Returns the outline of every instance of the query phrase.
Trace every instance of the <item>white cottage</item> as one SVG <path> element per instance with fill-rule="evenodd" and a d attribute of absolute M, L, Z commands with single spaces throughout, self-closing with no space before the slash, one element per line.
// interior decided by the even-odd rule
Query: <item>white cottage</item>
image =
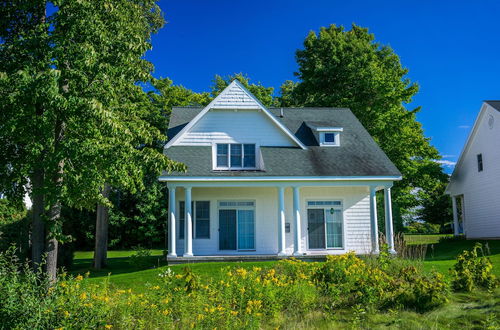
<path fill-rule="evenodd" d="M 376 202 L 376 191 L 384 189 L 385 195 L 385 219 L 390 248 L 393 252 L 393 233 L 390 189 L 394 181 L 401 179 L 401 174 L 375 142 L 349 109 L 331 108 L 267 108 L 241 84 L 236 79 L 205 108 L 181 107 L 172 109 L 165 152 L 171 159 L 187 164 L 187 172 L 161 175 L 160 180 L 166 181 L 169 191 L 169 212 L 168 259 L 175 261 L 184 258 L 194 260 L 199 256 L 308 256 L 345 253 L 351 251 L 361 254 L 379 253 Z"/>
<path fill-rule="evenodd" d="M 457 236 L 462 230 L 467 238 L 500 238 L 500 111 L 500 101 L 485 101 L 482 106 L 450 179 L 446 192 L 452 197 L 453 205 L 454 231 Z"/>

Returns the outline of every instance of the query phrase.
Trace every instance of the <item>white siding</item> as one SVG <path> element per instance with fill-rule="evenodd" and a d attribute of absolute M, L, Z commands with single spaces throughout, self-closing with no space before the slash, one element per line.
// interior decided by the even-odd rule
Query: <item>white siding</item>
<path fill-rule="evenodd" d="M 235 109 L 235 108 L 242 109 L 246 108 L 249 109 L 253 109 L 260 108 L 259 103 L 251 96 L 244 91 L 241 87 L 235 84 L 228 86 L 228 87 L 216 100 L 212 105 L 212 108 L 216 108 Z"/>
<path fill-rule="evenodd" d="M 262 110 L 219 110 L 211 109 L 187 132 L 177 141 L 173 145 L 201 145 L 208 146 L 214 143 L 253 143 L 265 146 L 295 146 L 296 144 L 263 113 Z"/>
<path fill-rule="evenodd" d="M 192 201 L 210 200 L 210 239 L 199 239 L 193 238 L 193 255 L 242 254 L 278 254 L 278 210 L 277 205 L 278 195 L 277 188 L 192 188 Z M 306 206 L 308 200 L 342 200 L 343 204 L 344 230 L 344 249 L 325 250 L 321 253 L 340 254 L 352 250 L 358 253 L 369 253 L 371 248 L 370 237 L 370 227 L 368 193 L 368 187 L 306 187 L 301 189 L 300 193 L 302 236 L 301 242 L 303 251 L 310 255 L 319 252 L 307 250 L 307 210 Z M 218 251 L 218 204 L 219 200 L 256 200 L 256 250 L 251 252 L 227 251 Z M 285 191 L 285 210 L 286 222 L 290 224 L 291 232 L 286 234 L 286 250 L 291 255 L 293 251 L 294 223 L 293 218 L 292 189 L 288 187 Z M 184 249 L 184 240 L 179 240 L 177 232 L 177 255 L 182 256 Z M 177 200 L 177 212 L 179 212 L 178 202 L 184 199 L 184 190 L 178 187 L 176 196 Z M 180 216 L 177 214 L 177 222 Z"/>
<path fill-rule="evenodd" d="M 500 112 L 487 105 L 487 109 L 480 116 L 476 125 L 476 130 L 471 137 L 468 148 L 462 156 L 462 160 L 455 171 L 448 189 L 452 196 L 464 194 L 465 226 L 465 233 L 468 238 L 500 237 Z M 478 172 L 477 159 L 477 154 L 482 154 L 484 171 Z M 491 115 L 494 119 L 494 127 L 490 128 L 488 122 Z"/>

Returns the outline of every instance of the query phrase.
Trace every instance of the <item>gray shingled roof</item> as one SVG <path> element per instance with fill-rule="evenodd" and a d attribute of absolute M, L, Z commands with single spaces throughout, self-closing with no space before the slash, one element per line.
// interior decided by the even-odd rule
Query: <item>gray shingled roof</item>
<path fill-rule="evenodd" d="M 484 101 L 494 108 L 499 111 L 500 111 L 500 100 L 490 100 L 488 101 Z"/>
<path fill-rule="evenodd" d="M 274 176 L 398 176 L 402 175 L 376 143 L 349 109 L 337 108 L 283 108 L 283 117 L 280 117 L 280 107 L 268 109 L 307 147 L 307 151 L 297 147 L 261 147 L 264 169 L 259 171 L 213 171 L 212 166 L 212 155 L 210 146 L 174 146 L 167 149 L 166 153 L 171 159 L 182 162 L 188 167 L 187 173 L 172 173 L 170 176 Z M 169 140 L 178 133 L 181 129 L 202 110 L 202 108 L 188 107 L 175 107 L 172 111 L 168 133 Z M 312 126 L 343 127 L 340 139 L 340 147 L 320 147 L 310 128 Z"/>

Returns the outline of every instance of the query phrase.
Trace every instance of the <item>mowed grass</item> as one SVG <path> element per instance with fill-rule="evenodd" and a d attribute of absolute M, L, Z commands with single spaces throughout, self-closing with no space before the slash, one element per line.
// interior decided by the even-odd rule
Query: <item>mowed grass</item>
<path fill-rule="evenodd" d="M 138 269 L 129 258 L 134 252 L 133 250 L 108 251 L 108 267 L 99 271 L 93 270 L 92 265 L 93 251 L 76 251 L 73 266 L 70 271 L 71 274 L 82 274 L 89 272 L 90 281 L 101 281 L 107 278 L 110 283 L 120 288 L 126 289 L 130 288 L 141 291 L 145 289 L 149 283 L 156 281 L 159 273 L 169 268 L 176 273 L 182 272 L 185 267 L 189 267 L 204 280 L 213 279 L 217 280 L 220 276 L 222 269 L 228 267 L 238 267 L 251 268 L 255 266 L 262 267 L 270 267 L 277 261 L 249 262 L 225 262 L 195 263 L 176 265 L 168 265 L 164 259 L 162 250 L 151 250 L 150 269 Z M 500 240 L 477 241 L 471 240 L 447 240 L 439 243 L 439 238 L 432 237 L 425 240 L 435 242 L 428 245 L 426 261 L 420 262 L 426 271 L 438 271 L 449 277 L 449 269 L 453 267 L 457 255 L 466 249 L 471 249 L 476 242 L 482 243 L 486 254 L 488 254 L 494 266 L 493 272 L 500 278 Z M 428 236 L 439 236 L 437 235 L 424 235 Z"/>
<path fill-rule="evenodd" d="M 454 235 L 450 234 L 430 234 L 426 235 L 414 234 L 404 234 L 405 239 L 406 243 L 410 245 L 421 244 L 434 244 L 438 243 L 441 238 L 446 237 L 451 237 Z"/>

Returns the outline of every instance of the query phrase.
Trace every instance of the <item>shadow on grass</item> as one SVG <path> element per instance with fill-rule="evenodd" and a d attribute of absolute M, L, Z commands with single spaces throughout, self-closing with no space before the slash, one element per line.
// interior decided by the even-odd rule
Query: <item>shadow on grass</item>
<path fill-rule="evenodd" d="M 152 256 L 147 258 L 150 261 L 148 267 L 138 267 L 130 263 L 130 257 L 122 257 L 108 258 L 107 267 L 101 270 L 95 270 L 93 267 L 93 259 L 75 259 L 71 268 L 68 273 L 73 275 L 82 274 L 89 272 L 89 277 L 92 278 L 107 276 L 110 272 L 112 275 L 132 273 L 167 265 L 167 263 L 162 256 Z"/>

